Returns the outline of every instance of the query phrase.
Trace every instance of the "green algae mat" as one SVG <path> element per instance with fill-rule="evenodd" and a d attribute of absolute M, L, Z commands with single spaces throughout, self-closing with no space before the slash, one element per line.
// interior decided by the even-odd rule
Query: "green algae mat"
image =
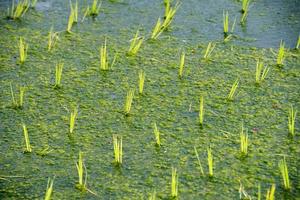
<path fill-rule="evenodd" d="M 292 200 L 300 198 L 300 138 L 299 134 L 300 86 L 300 41 L 299 37 L 300 23 L 299 1 L 295 0 L 239 0 L 185 0 L 180 2 L 164 0 L 110 0 L 97 1 L 91 0 L 65 1 L 61 0 L 13 1 L 0 0 L 0 89 L 0 199 L 131 199 L 198 199 L 217 200 L 234 199 L 271 200 L 275 199 Z"/>

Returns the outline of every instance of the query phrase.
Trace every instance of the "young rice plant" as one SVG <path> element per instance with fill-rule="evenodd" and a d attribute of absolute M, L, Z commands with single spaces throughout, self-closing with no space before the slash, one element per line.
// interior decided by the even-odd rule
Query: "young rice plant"
<path fill-rule="evenodd" d="M 19 42 L 19 50 L 20 62 L 22 65 L 25 61 L 27 57 L 28 45 L 24 40 L 22 37 L 20 37 Z"/>
<path fill-rule="evenodd" d="M 28 0 L 21 0 L 17 1 L 17 3 L 15 6 L 15 0 L 12 0 L 12 4 L 11 9 L 8 8 L 7 18 L 14 20 L 15 20 L 19 19 L 25 15 L 28 10 L 30 6 L 30 1 Z"/>
<path fill-rule="evenodd" d="M 46 192 L 44 200 L 51 200 L 52 192 L 53 192 L 53 188 L 54 178 L 52 179 L 48 178 L 48 180 Z"/>
<path fill-rule="evenodd" d="M 110 66 L 109 65 L 108 58 L 107 47 L 106 38 L 105 41 L 101 48 L 100 49 L 100 70 L 106 71 L 110 69 L 108 68 L 113 68 L 114 65 L 116 60 L 117 54 L 115 54 L 115 55 L 112 62 Z"/>
<path fill-rule="evenodd" d="M 160 137 L 160 133 L 157 127 L 156 123 L 154 123 L 154 133 L 156 141 L 156 145 L 159 146 L 161 145 Z"/>
<path fill-rule="evenodd" d="M 131 41 L 130 47 L 127 53 L 127 55 L 132 56 L 136 55 L 140 48 L 144 40 L 144 38 L 140 36 L 139 37 L 139 32 L 138 29 L 134 37 Z"/>
<path fill-rule="evenodd" d="M 246 156 L 248 153 L 248 135 L 246 131 L 244 131 L 243 124 L 241 129 L 240 136 L 240 150 L 243 156 L 244 155 Z"/>
<path fill-rule="evenodd" d="M 113 140 L 114 154 L 114 158 L 115 162 L 117 165 L 121 165 L 122 163 L 123 152 L 122 145 L 122 138 L 121 136 L 113 135 Z"/>
<path fill-rule="evenodd" d="M 59 32 L 53 32 L 53 27 L 51 27 L 51 28 L 48 35 L 48 44 L 47 48 L 49 52 L 53 49 L 57 42 L 59 38 L 58 33 Z"/>
<path fill-rule="evenodd" d="M 76 188 L 82 191 L 85 191 L 86 190 L 87 174 L 86 168 L 84 164 L 83 157 L 83 155 L 81 151 L 79 152 L 78 163 L 77 161 L 76 165 L 78 176 L 78 183 L 76 184 Z M 85 175 L 84 173 L 85 171 Z"/>
<path fill-rule="evenodd" d="M 171 196 L 172 198 L 176 198 L 178 195 L 178 176 L 177 169 L 173 167 L 172 168 L 172 173 L 171 188 Z"/>
<path fill-rule="evenodd" d="M 55 77 L 55 83 L 54 88 L 60 88 L 61 86 L 61 81 L 63 68 L 64 64 L 62 63 L 58 63 L 56 64 Z"/>
<path fill-rule="evenodd" d="M 277 59 L 277 64 L 278 66 L 282 66 L 283 64 L 283 63 L 285 56 L 285 43 L 281 40 L 278 52 Z"/>
<path fill-rule="evenodd" d="M 208 147 L 207 150 L 207 155 L 208 165 L 209 173 L 209 177 L 213 177 L 213 156 L 212 152 L 211 147 Z"/>
<path fill-rule="evenodd" d="M 76 119 L 78 114 L 78 108 L 76 107 L 74 107 L 74 109 L 70 114 L 70 120 L 69 133 L 72 134 L 74 130 L 75 124 Z"/>
<path fill-rule="evenodd" d="M 144 71 L 142 70 L 140 70 L 139 73 L 138 77 L 139 75 L 139 94 L 143 94 L 144 87 L 145 75 Z"/>
<path fill-rule="evenodd" d="M 211 56 L 212 53 L 215 48 L 216 44 L 215 44 L 211 42 L 209 42 L 204 55 L 203 58 L 206 60 L 208 60 Z"/>
<path fill-rule="evenodd" d="M 235 79 L 237 80 L 234 82 L 228 95 L 227 98 L 228 101 L 232 101 L 234 98 L 235 93 L 237 88 L 239 84 L 239 79 Z"/>
<path fill-rule="evenodd" d="M 289 110 L 288 123 L 288 127 L 290 135 L 293 136 L 295 135 L 295 123 L 297 111 L 295 110 L 294 109 L 292 105 L 291 106 Z"/>
<path fill-rule="evenodd" d="M 275 193 L 276 185 L 274 184 L 272 184 L 271 188 L 267 190 L 266 200 L 275 200 Z"/>
<path fill-rule="evenodd" d="M 130 113 L 131 108 L 133 100 L 134 94 L 134 90 L 132 89 L 130 89 L 127 93 L 125 104 L 124 109 L 125 115 L 129 115 Z"/>
<path fill-rule="evenodd" d="M 200 159 L 199 155 L 195 146 L 194 145 L 194 149 L 197 159 L 201 174 L 202 175 L 204 176 L 204 172 Z"/>
<path fill-rule="evenodd" d="M 24 103 L 24 96 L 26 88 L 24 86 L 20 86 L 19 89 L 19 101 L 16 100 L 13 89 L 11 82 L 10 84 L 10 89 L 12 101 L 12 107 L 15 108 L 22 108 Z"/>
<path fill-rule="evenodd" d="M 202 95 L 200 98 L 199 114 L 199 118 L 200 126 L 203 127 L 204 115 L 204 99 Z"/>
<path fill-rule="evenodd" d="M 286 190 L 292 189 L 291 188 L 289 177 L 288 168 L 287 166 L 285 156 L 283 159 L 279 161 L 278 166 L 282 176 L 283 181 L 283 185 Z"/>
<path fill-rule="evenodd" d="M 178 71 L 179 75 L 179 76 L 181 79 L 183 75 L 183 71 L 185 63 L 185 54 L 183 51 L 180 56 L 179 73 Z"/>
<path fill-rule="evenodd" d="M 256 68 L 256 75 L 255 80 L 256 78 L 256 84 L 259 85 L 266 77 L 270 69 L 269 67 L 264 67 L 263 63 L 259 61 L 257 61 Z"/>
<path fill-rule="evenodd" d="M 22 125 L 23 129 L 25 143 L 25 147 L 26 147 L 24 151 L 25 153 L 29 153 L 32 152 L 32 148 L 31 147 L 28 133 L 27 128 L 25 124 Z"/>

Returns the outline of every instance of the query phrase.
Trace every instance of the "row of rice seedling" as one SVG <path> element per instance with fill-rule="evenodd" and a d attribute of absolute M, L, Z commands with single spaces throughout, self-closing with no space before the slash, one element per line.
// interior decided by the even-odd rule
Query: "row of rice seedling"
<path fill-rule="evenodd" d="M 82 152 L 79 152 L 78 162 L 76 164 L 78 175 L 78 183 L 76 184 L 76 188 L 82 191 L 88 191 L 93 194 L 98 195 L 87 188 L 87 173 L 86 168 L 84 164 Z M 115 159 L 115 163 L 120 166 L 122 163 L 122 154 L 123 156 L 122 147 L 122 137 L 116 136 L 118 135 L 113 135 L 114 153 Z M 282 175 L 284 188 L 288 190 L 291 188 L 290 185 L 287 166 L 285 158 L 279 162 L 278 166 Z M 179 180 L 177 170 L 176 168 L 172 167 L 171 191 L 171 198 L 178 198 L 178 190 Z M 207 150 L 207 156 L 209 173 L 209 177 L 213 177 L 213 157 L 212 152 L 210 146 Z M 54 178 L 48 180 L 47 188 L 45 196 L 45 200 L 51 199 L 51 194 L 52 196 Z M 275 184 L 273 184 L 271 188 L 267 191 L 266 199 L 274 199 L 275 193 Z M 240 197 L 251 198 L 245 190 L 240 182 L 240 190 L 239 188 Z M 195 146 L 194 148 L 200 169 L 201 174 L 204 175 L 204 173 L 198 153 Z M 149 200 L 150 199 L 156 199 L 156 191 L 151 193 Z M 261 199 L 261 188 L 259 183 L 258 190 L 258 199 Z"/>

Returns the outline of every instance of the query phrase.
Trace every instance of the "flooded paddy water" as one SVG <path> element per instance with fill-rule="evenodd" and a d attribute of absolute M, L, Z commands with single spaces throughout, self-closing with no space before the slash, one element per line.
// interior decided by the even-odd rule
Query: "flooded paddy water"
<path fill-rule="evenodd" d="M 48 178 L 54 178 L 52 199 L 148 199 L 152 195 L 159 199 L 250 199 L 266 199 L 268 189 L 275 185 L 275 199 L 300 199 L 300 182 L 299 167 L 300 163 L 299 118 L 297 112 L 294 126 L 295 132 L 291 134 L 288 117 L 291 107 L 299 113 L 300 51 L 296 49 L 300 28 L 300 2 L 296 0 L 262 0 L 250 1 L 248 14 L 244 24 L 240 23 L 242 2 L 237 0 L 183 0 L 180 4 L 169 27 L 162 32 L 157 39 L 149 39 L 159 16 L 163 20 L 165 9 L 164 0 L 103 0 L 97 17 L 87 16 L 82 20 L 87 7 L 92 5 L 92 1 L 78 0 L 78 22 L 73 24 L 70 34 L 66 32 L 70 10 L 70 2 L 63 0 L 38 0 L 34 8 L 30 8 L 20 19 L 7 19 L 7 8 L 11 8 L 11 1 L 0 0 L 0 120 L 0 199 L 45 199 Z M 87 190 L 83 191 L 78 188 L 78 152 L 82 152 Z M 122 137 L 123 162 L 117 166 L 114 155 L 113 134 Z M 137 30 L 144 39 L 136 55 L 130 56 L 127 52 Z M 230 29 L 236 17 L 235 27 L 228 40 L 224 41 L 223 20 L 223 11 L 228 11 Z M 100 49 L 106 43 L 109 66 L 115 60 L 113 67 L 106 70 L 100 70 Z M 288 169 L 290 189 L 285 188 L 282 175 L 278 165 L 285 158 Z M 178 170 L 178 194 L 174 196 L 171 190 L 172 167 Z M 264 79 L 256 83 L 257 60 L 268 70 Z M 28 44 L 26 61 L 20 63 L 20 37 Z M 50 27 L 59 36 L 55 46 L 48 51 Z M 131 90 L 135 90 L 129 114 L 124 109 L 127 93 Z M 281 65 L 277 64 L 280 40 L 285 42 L 284 59 Z M 213 158 L 213 175 L 209 175 L 207 151 L 210 147 Z M 63 63 L 61 82 L 57 88 L 56 67 L 57 63 Z M 74 130 L 70 133 L 70 113 L 78 109 Z M 241 137 L 248 134 L 247 154 L 241 152 Z M 26 152 L 24 134 L 25 123 L 30 141 L 31 152 Z M 139 95 L 139 74 L 142 70 L 145 76 L 143 93 Z M 20 85 L 25 87 L 22 107 L 18 106 Z M 182 51 L 185 56 L 182 78 L 178 75 Z M 238 84 L 231 100 L 227 98 L 236 79 Z M 160 146 L 156 143 L 155 124 L 160 134 Z M 204 58 L 209 42 L 213 46 L 208 57 Z M 203 123 L 201 126 L 199 112 L 203 114 Z M 203 110 L 199 104 L 203 98 Z M 195 149 L 201 164 L 200 168 Z M 176 6 L 173 0 L 171 7 Z"/>

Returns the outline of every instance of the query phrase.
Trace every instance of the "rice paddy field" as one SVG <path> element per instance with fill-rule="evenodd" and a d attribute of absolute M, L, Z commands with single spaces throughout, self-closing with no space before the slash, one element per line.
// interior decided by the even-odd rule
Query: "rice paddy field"
<path fill-rule="evenodd" d="M 42 0 L 20 1 L 0 0 L 0 199 L 110 199 L 115 200 L 122 199 L 185 199 L 229 200 L 233 199 L 264 200 L 300 200 L 300 138 L 299 133 L 300 87 L 300 0 L 183 0 L 178 2 L 165 0 L 81 0 Z"/>

